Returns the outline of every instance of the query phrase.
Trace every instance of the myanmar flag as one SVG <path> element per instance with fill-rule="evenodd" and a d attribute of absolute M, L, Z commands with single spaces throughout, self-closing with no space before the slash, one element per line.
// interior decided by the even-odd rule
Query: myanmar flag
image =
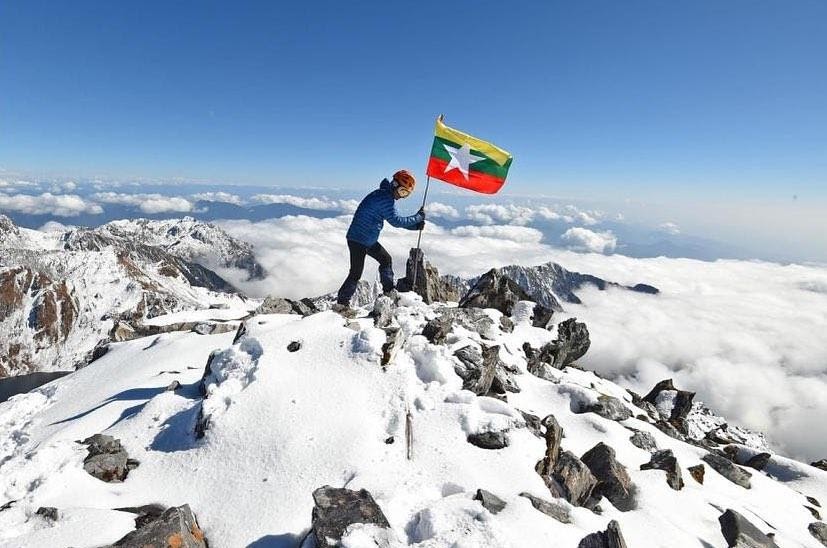
<path fill-rule="evenodd" d="M 498 192 L 503 185 L 513 158 L 508 152 L 492 144 L 449 127 L 444 124 L 441 116 L 436 120 L 435 135 L 426 172 L 430 176 L 448 183 L 482 193 L 491 194 Z"/>

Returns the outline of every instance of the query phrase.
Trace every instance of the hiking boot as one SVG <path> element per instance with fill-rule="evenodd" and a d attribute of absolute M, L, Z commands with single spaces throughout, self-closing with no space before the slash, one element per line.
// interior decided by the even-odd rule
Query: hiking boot
<path fill-rule="evenodd" d="M 331 308 L 331 310 L 339 314 L 345 318 L 350 319 L 354 318 L 356 315 L 356 311 L 346 304 L 335 303 Z"/>

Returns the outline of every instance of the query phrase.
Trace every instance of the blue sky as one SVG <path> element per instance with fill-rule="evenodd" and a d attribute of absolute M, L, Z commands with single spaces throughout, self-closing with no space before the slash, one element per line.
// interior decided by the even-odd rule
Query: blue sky
<path fill-rule="evenodd" d="M 713 191 L 719 195 L 760 199 L 825 198 L 827 173 L 827 3 L 822 1 L 570 2 L 497 3 L 491 2 L 360 2 L 220 3 L 198 2 L 37 2 L 6 0 L 0 8 L 0 164 L 3 168 L 85 175 L 183 177 L 222 182 L 359 186 L 401 165 L 423 170 L 435 114 L 445 112 L 448 122 L 511 149 L 516 157 L 508 189 L 515 193 L 638 195 L 697 198 Z"/>

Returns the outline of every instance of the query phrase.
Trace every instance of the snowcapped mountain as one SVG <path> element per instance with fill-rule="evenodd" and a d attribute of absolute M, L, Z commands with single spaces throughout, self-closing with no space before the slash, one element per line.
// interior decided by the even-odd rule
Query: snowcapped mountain
<path fill-rule="evenodd" d="M 137 325 L 149 318 L 176 311 L 208 308 L 214 306 L 240 305 L 244 301 L 227 282 L 207 268 L 174 255 L 162 249 L 127 238 L 112 236 L 107 230 L 75 229 L 65 232 L 43 232 L 19 228 L 4 217 L 0 218 L 0 377 L 38 370 L 70 369 L 83 364 L 91 358 L 97 348 L 109 339 L 116 324 L 121 321 Z"/>
<path fill-rule="evenodd" d="M 514 282 L 495 273 L 481 277 L 463 304 L 426 303 L 413 292 L 401 294 L 397 303 L 384 296 L 349 320 L 331 312 L 254 315 L 239 323 L 236 333 L 171 332 L 114 344 L 106 355 L 70 375 L 0 404 L 0 547 L 133 546 L 175 540 L 185 546 L 238 547 L 242 546 L 447 547 L 612 547 L 683 548 L 737 546 L 822 547 L 827 540 L 827 527 L 820 518 L 827 495 L 827 471 L 755 447 L 714 417 L 695 406 L 694 395 L 665 381 L 639 396 L 576 365 L 590 346 L 588 327 L 572 318 L 543 327 L 548 309 L 526 300 Z M 192 313 L 180 312 L 162 323 L 179 322 Z M 200 321 L 222 311 L 197 312 Z"/>
<path fill-rule="evenodd" d="M 240 269 L 247 272 L 250 280 L 262 279 L 265 273 L 263 268 L 256 259 L 251 245 L 230 236 L 222 229 L 212 224 L 200 221 L 188 216 L 180 219 L 158 220 L 138 219 L 118 220 L 110 222 L 95 229 L 96 233 L 125 241 L 132 240 L 148 246 L 160 248 L 177 257 L 212 268 L 217 266 Z"/>

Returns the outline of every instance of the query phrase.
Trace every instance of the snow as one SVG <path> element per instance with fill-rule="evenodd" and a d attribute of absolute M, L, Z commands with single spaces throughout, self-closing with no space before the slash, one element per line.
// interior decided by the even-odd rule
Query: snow
<path fill-rule="evenodd" d="M 806 529 L 813 519 L 805 507 L 804 493 L 827 503 L 827 473 L 779 456 L 773 458 L 769 476 L 753 470 L 751 490 L 738 487 L 707 467 L 705 485 L 696 484 L 685 468 L 700 463 L 704 450 L 666 436 L 647 422 L 632 418 L 620 423 L 572 410 L 602 394 L 618 397 L 639 414 L 626 390 L 587 371 L 570 368 L 554 373 L 554 383 L 528 374 L 519 348 L 526 339 L 536 346 L 554 338 L 554 332 L 531 327 L 522 312 L 513 333 L 496 332 L 490 344 L 500 344 L 502 360 L 519 368 L 519 393 L 508 393 L 508 403 L 463 390 L 451 353 L 465 344 L 483 342 L 477 333 L 456 329 L 445 346 L 434 346 L 418 333 L 435 311 L 410 294 L 403 294 L 395 319 L 408 339 L 385 370 L 379 364 L 385 334 L 362 316 L 354 325 L 330 311 L 303 318 L 295 315 L 262 315 L 247 320 L 245 332 L 234 342 L 234 333 L 211 335 L 177 332 L 115 344 L 109 353 L 83 369 L 0 405 L 0 503 L 18 501 L 0 513 L 0 547 L 101 546 L 125 535 L 133 526 L 131 516 L 112 509 L 156 502 L 168 505 L 190 504 L 212 547 L 251 545 L 297 546 L 310 527 L 313 490 L 324 485 L 369 490 L 392 525 L 386 539 L 389 546 L 444 547 L 576 546 L 583 537 L 617 519 L 629 547 L 671 547 L 724 546 L 717 518 L 726 507 L 735 509 L 766 531 L 772 523 L 779 546 L 820 547 Z M 570 506 L 572 524 L 564 525 L 534 509 L 522 491 L 550 501 L 550 492 L 533 468 L 545 453 L 545 442 L 530 433 L 519 410 L 543 417 L 553 413 L 565 431 L 562 448 L 580 455 L 601 441 L 613 447 L 638 488 L 637 509 L 622 513 L 604 499 L 602 515 Z M 85 448 L 76 442 L 100 431 L 116 437 L 140 464 L 123 483 L 103 483 L 82 471 Z M 660 449 L 672 449 L 684 471 L 685 488 L 677 492 L 668 487 L 662 470 L 639 471 L 651 455 L 629 443 L 629 426 L 652 434 Z M 500 450 L 484 450 L 466 442 L 469 433 L 507 429 L 510 445 Z M 375 546 L 376 527 L 354 525 L 343 540 L 343 547 Z M 508 504 L 495 516 L 472 498 L 479 487 L 492 492 Z M 40 506 L 57 506 L 62 517 L 52 526 L 33 513 Z M 412 461 L 406 458 L 405 413 L 411 411 L 414 444 Z M 203 439 L 194 439 L 193 430 L 201 412 L 210 419 Z M 199 396 L 199 380 L 212 353 L 206 400 Z M 183 387 L 174 393 L 163 389 L 175 378 Z M 303 343 L 297 352 L 286 350 L 294 340 Z"/>

